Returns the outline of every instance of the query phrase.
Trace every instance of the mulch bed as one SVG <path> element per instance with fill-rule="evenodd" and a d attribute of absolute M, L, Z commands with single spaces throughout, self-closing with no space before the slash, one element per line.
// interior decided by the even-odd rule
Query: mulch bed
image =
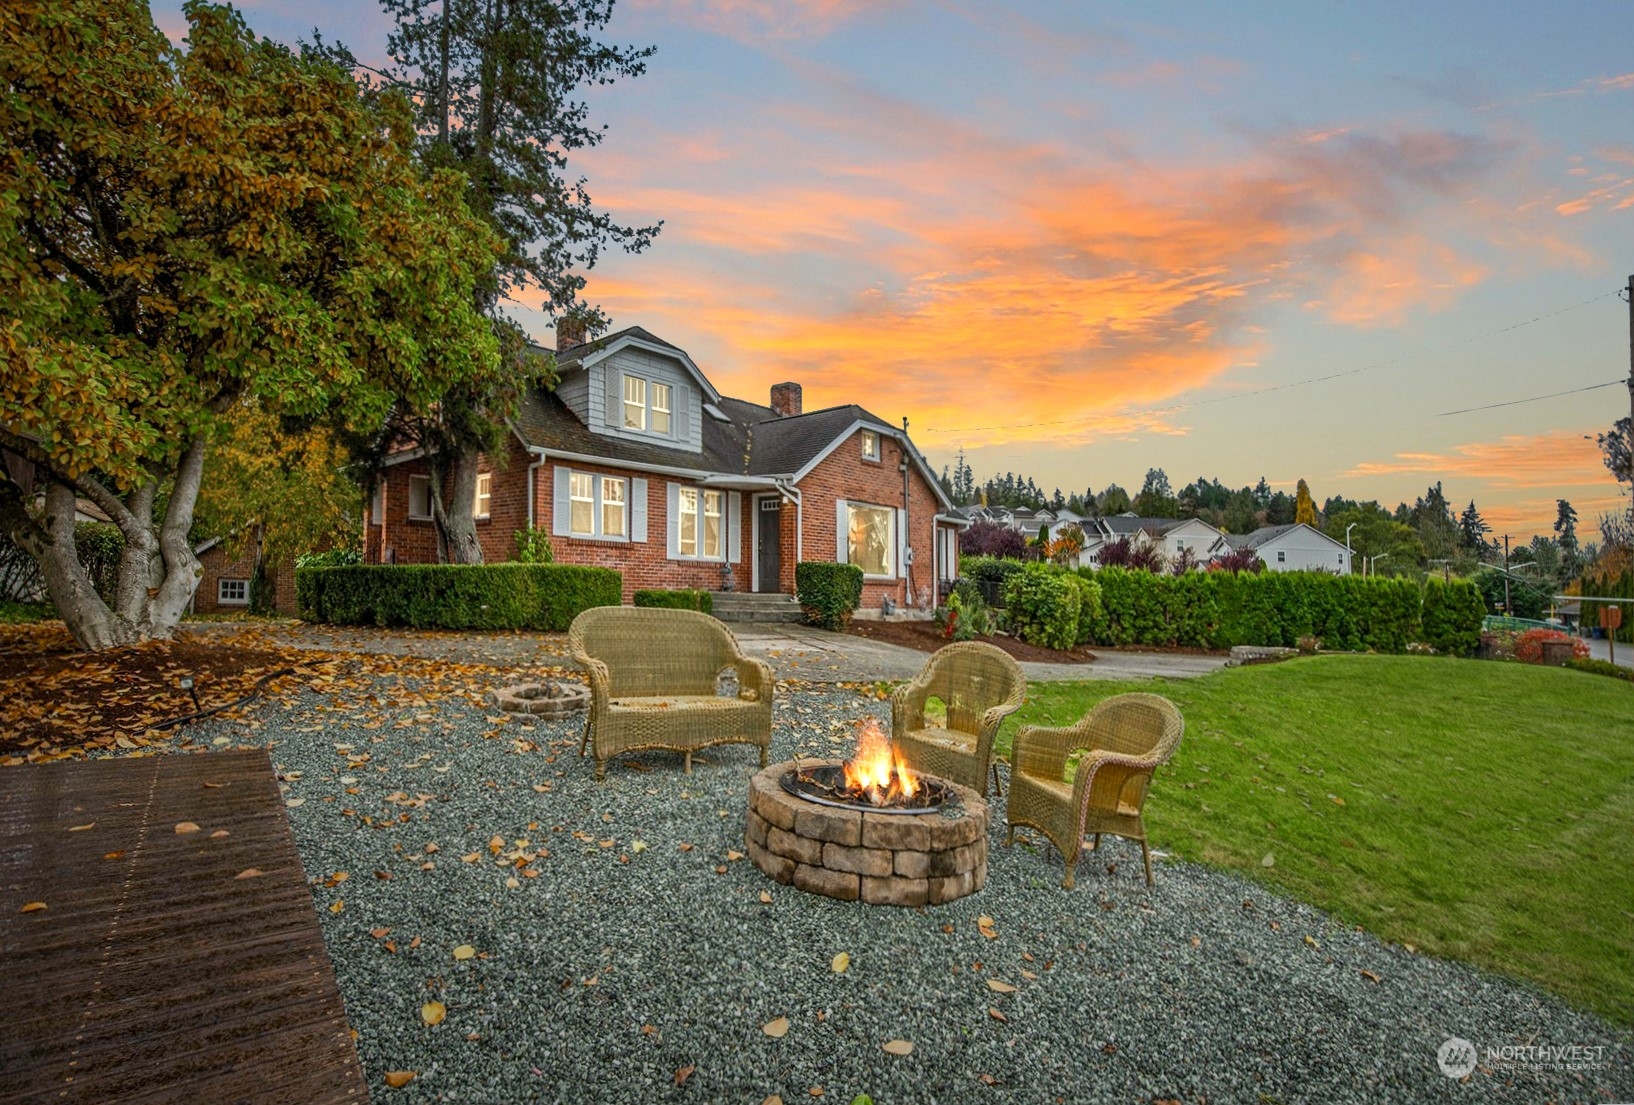
<path fill-rule="evenodd" d="M 949 643 L 938 626 L 932 621 L 854 621 L 848 627 L 847 632 L 857 636 L 927 652 L 935 652 Z M 1087 664 L 1095 661 L 1095 654 L 1085 645 L 1066 651 L 1058 651 L 1031 645 L 1016 638 L 1005 635 L 991 635 L 975 638 L 980 641 L 996 646 L 1018 661 L 1076 664 Z"/>

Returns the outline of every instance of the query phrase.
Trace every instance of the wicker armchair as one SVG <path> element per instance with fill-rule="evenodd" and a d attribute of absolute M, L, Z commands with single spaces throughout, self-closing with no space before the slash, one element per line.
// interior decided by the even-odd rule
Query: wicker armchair
<path fill-rule="evenodd" d="M 1101 702 L 1076 724 L 1067 728 L 1021 727 L 1013 743 L 1007 843 L 1013 843 L 1016 825 L 1028 825 L 1044 833 L 1061 852 L 1065 866 L 1064 888 L 1072 889 L 1084 834 L 1095 833 L 1094 849 L 1104 832 L 1140 841 L 1148 886 L 1154 882 L 1142 811 L 1154 769 L 1172 756 L 1183 734 L 1183 718 L 1171 701 L 1153 694 L 1122 694 Z M 1077 750 L 1086 750 L 1072 782 L 1064 781 L 1068 757 Z"/>
<path fill-rule="evenodd" d="M 985 797 L 990 766 L 996 780 L 997 770 L 991 761 L 994 739 L 1002 719 L 1020 708 L 1025 698 L 1025 679 L 1016 661 L 998 648 L 978 641 L 949 644 L 934 654 L 914 681 L 897 688 L 892 697 L 893 745 L 912 769 L 971 787 Z M 946 728 L 926 726 L 924 715 L 927 700 L 934 695 L 947 706 Z"/>
<path fill-rule="evenodd" d="M 758 745 L 761 766 L 765 766 L 771 731 L 773 676 L 766 662 L 744 656 L 727 627 L 709 615 L 681 609 L 617 607 L 596 607 L 576 616 L 568 632 L 572 656 L 588 673 L 591 701 L 580 755 L 589 744 L 595 757 L 597 780 L 604 778 L 608 758 L 637 749 L 661 749 L 683 753 L 688 774 L 693 750 L 728 742 Z M 725 667 L 736 671 L 739 691 L 734 698 L 718 695 L 718 677 Z"/>

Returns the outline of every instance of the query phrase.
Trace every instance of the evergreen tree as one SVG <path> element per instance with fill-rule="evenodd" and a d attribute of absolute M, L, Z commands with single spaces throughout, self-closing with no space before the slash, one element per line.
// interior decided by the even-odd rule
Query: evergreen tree
<path fill-rule="evenodd" d="M 1461 543 L 1459 527 L 1442 489 L 1440 481 L 1426 489 L 1425 495 L 1418 498 L 1409 514 L 1409 523 L 1418 531 L 1427 559 L 1450 559 Z"/>
<path fill-rule="evenodd" d="M 1297 481 L 1294 523 L 1317 527 L 1317 518 L 1314 503 L 1306 481 L 1302 478 Z"/>
<path fill-rule="evenodd" d="M 1263 510 L 1269 507 L 1272 497 L 1272 491 L 1266 479 L 1262 476 L 1254 487 L 1252 491 L 1256 509 Z"/>
<path fill-rule="evenodd" d="M 1125 513 L 1130 510 L 1131 502 L 1127 492 L 1114 482 L 1108 485 L 1097 498 L 1099 513 L 1103 516 L 1111 516 Z"/>
<path fill-rule="evenodd" d="M 1577 577 L 1581 569 L 1580 549 L 1575 530 L 1578 514 L 1567 499 L 1558 499 L 1557 504 L 1557 517 L 1554 528 L 1561 553 L 1564 580 L 1569 581 Z"/>
<path fill-rule="evenodd" d="M 1485 535 L 1491 531 L 1491 527 L 1484 521 L 1476 507 L 1475 501 L 1471 500 L 1467 508 L 1459 517 L 1460 545 L 1463 549 L 1473 552 L 1479 557 L 1489 549 L 1490 545 Z"/>
<path fill-rule="evenodd" d="M 1296 500 L 1285 492 L 1277 491 L 1271 497 L 1266 507 L 1265 520 L 1267 525 L 1284 525 L 1293 523 L 1296 516 Z"/>

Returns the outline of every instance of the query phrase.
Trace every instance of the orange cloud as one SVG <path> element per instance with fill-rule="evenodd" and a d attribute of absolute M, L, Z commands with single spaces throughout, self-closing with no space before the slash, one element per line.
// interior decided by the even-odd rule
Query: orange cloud
<path fill-rule="evenodd" d="M 1399 453 L 1390 461 L 1362 462 L 1345 474 L 1348 478 L 1411 473 L 1421 473 L 1437 477 L 1462 477 L 1487 481 L 1500 486 L 1519 488 L 1542 488 L 1607 487 L 1612 482 L 1596 443 L 1579 431 L 1555 431 L 1540 435 L 1509 435 L 1496 442 L 1481 442 L 1459 445 L 1450 453 Z"/>

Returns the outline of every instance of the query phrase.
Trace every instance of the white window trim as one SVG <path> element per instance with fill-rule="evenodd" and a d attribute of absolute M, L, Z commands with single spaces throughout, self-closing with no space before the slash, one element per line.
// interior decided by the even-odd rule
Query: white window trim
<path fill-rule="evenodd" d="M 419 475 L 410 475 L 408 479 L 407 516 L 410 521 L 431 521 L 433 517 L 431 510 L 431 489 L 429 476 Z M 415 513 L 415 488 L 417 483 L 425 486 L 426 513 L 422 514 Z"/>
<path fill-rule="evenodd" d="M 872 463 L 882 463 L 881 437 L 876 431 L 862 430 L 860 436 L 860 449 L 861 457 L 864 461 Z M 871 442 L 873 448 L 872 453 L 868 450 Z"/>
<path fill-rule="evenodd" d="M 475 519 L 484 520 L 491 518 L 492 480 L 492 473 L 479 473 L 476 480 L 473 504 L 473 514 Z"/>
<path fill-rule="evenodd" d="M 666 520 L 668 560 L 696 563 L 738 563 L 739 559 L 737 544 L 739 540 L 741 500 L 738 492 L 680 484 L 670 484 L 669 515 Z M 693 551 L 689 553 L 682 550 L 683 527 L 682 498 L 688 491 L 697 495 L 697 511 L 693 516 Z M 706 554 L 704 548 L 709 496 L 717 498 L 720 548 L 718 553 Z"/>
<path fill-rule="evenodd" d="M 1277 550 L 1276 554 L 1278 563 L 1286 563 L 1286 552 L 1283 550 Z"/>
<path fill-rule="evenodd" d="M 628 373 L 621 373 L 621 393 L 622 399 L 620 427 L 627 432 L 646 433 L 648 425 L 648 382 L 645 378 Z M 640 425 L 630 426 L 629 420 L 632 406 L 640 410 Z M 630 394 L 632 384 L 639 385 L 639 398 L 631 399 Z"/>
<path fill-rule="evenodd" d="M 630 529 L 629 479 L 621 477 L 603 475 L 596 478 L 595 493 L 597 512 L 595 519 L 600 535 L 609 540 L 628 540 Z M 616 534 L 607 533 L 606 521 L 608 508 L 615 506 L 618 510 L 621 521 L 620 532 Z M 610 483 L 618 485 L 618 497 L 616 502 L 607 495 Z"/>
<path fill-rule="evenodd" d="M 381 479 L 376 482 L 371 505 L 371 524 L 377 526 L 383 525 L 385 517 L 386 491 L 386 479 Z"/>
<path fill-rule="evenodd" d="M 635 485 L 644 485 L 645 481 L 580 469 L 569 469 L 564 466 L 559 470 L 567 473 L 567 519 L 562 531 L 555 535 L 578 541 L 601 541 L 615 543 L 631 543 L 638 539 L 631 537 L 636 525 L 632 501 L 638 490 Z M 616 480 L 624 485 L 624 533 L 611 535 L 604 533 L 604 507 L 603 480 Z M 591 509 L 591 530 L 587 532 L 575 532 L 572 528 L 572 506 L 574 502 L 589 502 Z M 575 498 L 572 493 L 573 477 L 586 477 L 590 482 L 591 494 L 589 498 Z"/>
<path fill-rule="evenodd" d="M 218 582 L 218 605 L 249 606 L 249 583 L 248 579 L 220 578 Z M 227 592 L 229 584 L 237 585 L 242 588 L 242 597 L 228 597 Z"/>
<path fill-rule="evenodd" d="M 839 508 L 845 512 L 845 524 L 843 535 L 837 534 L 837 547 L 843 539 L 843 548 L 837 548 L 843 562 L 851 562 L 849 539 L 850 525 L 849 513 L 853 507 L 885 511 L 888 516 L 889 527 L 886 545 L 886 574 L 874 574 L 865 572 L 864 579 L 870 581 L 894 581 L 898 579 L 899 520 L 897 508 L 875 503 L 839 500 Z"/>
<path fill-rule="evenodd" d="M 670 437 L 674 436 L 675 421 L 674 414 L 674 386 L 666 382 L 658 381 L 649 381 L 647 390 L 649 396 L 647 418 L 648 432 L 658 436 Z M 661 430 L 656 427 L 657 417 L 660 413 L 665 417 L 666 428 Z M 665 396 L 665 406 L 659 406 L 658 395 L 659 389 L 663 389 Z"/>

